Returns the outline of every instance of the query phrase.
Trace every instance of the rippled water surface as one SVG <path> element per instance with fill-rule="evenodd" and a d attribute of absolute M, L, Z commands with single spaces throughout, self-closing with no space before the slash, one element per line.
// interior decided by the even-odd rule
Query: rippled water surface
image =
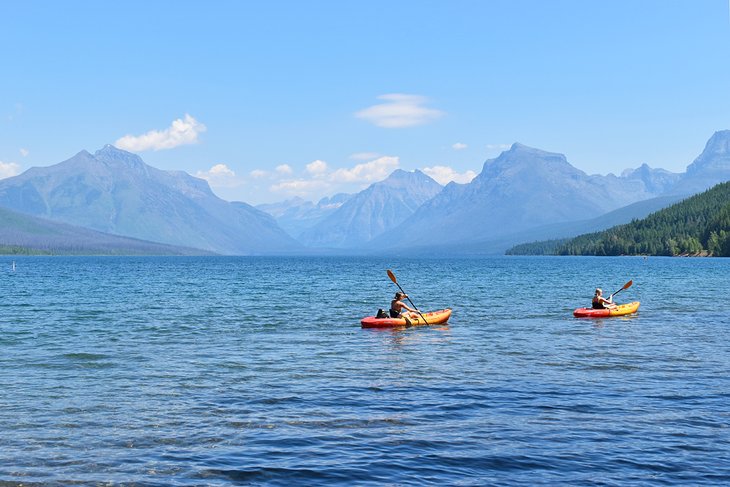
<path fill-rule="evenodd" d="M 727 295 L 730 288 L 730 259 L 596 258 L 517 258 L 390 260 L 375 258 L 0 258 L 0 484 L 285 485 L 648 485 L 714 485 L 730 483 L 730 315 Z M 396 288 L 384 271 L 389 268 L 421 309 L 454 308 L 450 325 L 390 330 L 361 330 L 358 319 L 388 305 Z M 637 316 L 599 320 L 573 319 L 572 309 L 588 304 L 596 285 L 613 292 L 632 278 L 635 284 L 617 296 L 619 301 L 642 301 Z"/>

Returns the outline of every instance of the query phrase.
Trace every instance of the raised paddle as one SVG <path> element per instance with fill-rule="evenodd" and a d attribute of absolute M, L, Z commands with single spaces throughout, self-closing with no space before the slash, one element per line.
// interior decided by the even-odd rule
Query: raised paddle
<path fill-rule="evenodd" d="M 619 293 L 619 292 L 632 286 L 633 282 L 632 279 L 625 284 L 624 285 L 623 287 L 612 294 L 610 295 L 611 299 L 613 299 L 613 295 L 614 296 Z"/>
<path fill-rule="evenodd" d="M 391 270 L 387 270 L 387 273 L 392 282 L 396 284 L 401 291 L 406 297 L 410 303 L 416 310 L 423 320 L 426 325 L 428 325 L 428 323 L 424 316 L 410 298 L 397 281 L 396 277 Z M 410 321 L 406 319 L 407 323 Z"/>

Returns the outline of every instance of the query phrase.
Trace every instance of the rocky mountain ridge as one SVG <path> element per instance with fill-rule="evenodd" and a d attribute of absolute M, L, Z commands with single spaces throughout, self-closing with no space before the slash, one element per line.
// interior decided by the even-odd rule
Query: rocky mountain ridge
<path fill-rule="evenodd" d="M 205 180 L 193 177 L 182 171 L 163 171 L 145 164 L 139 156 L 108 145 L 93 154 L 83 150 L 69 160 L 47 167 L 32 168 L 20 175 L 0 180 L 0 207 L 55 221 L 83 227 L 102 232 L 173 245 L 197 248 L 207 251 L 226 254 L 250 254 L 293 251 L 301 246 L 280 228 L 271 216 L 244 203 L 234 205 L 215 196 Z"/>

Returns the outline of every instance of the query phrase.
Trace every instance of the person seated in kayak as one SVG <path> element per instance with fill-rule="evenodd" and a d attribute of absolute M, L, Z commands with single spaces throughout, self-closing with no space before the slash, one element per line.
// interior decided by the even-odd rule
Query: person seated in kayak
<path fill-rule="evenodd" d="M 594 296 L 592 300 L 592 309 L 614 309 L 618 306 L 612 302 L 612 295 L 607 299 L 602 296 L 602 289 L 596 288 Z"/>
<path fill-rule="evenodd" d="M 390 310 L 389 310 L 391 318 L 405 318 L 412 319 L 417 316 L 417 311 L 411 308 L 405 304 L 402 299 L 409 297 L 405 294 L 397 291 L 393 300 L 391 301 Z"/>

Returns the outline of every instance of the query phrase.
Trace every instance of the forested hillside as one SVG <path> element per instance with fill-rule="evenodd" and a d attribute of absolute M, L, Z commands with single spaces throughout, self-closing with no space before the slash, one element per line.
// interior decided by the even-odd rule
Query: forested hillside
<path fill-rule="evenodd" d="M 54 222 L 13 211 L 0 207 L 0 255 L 171 255 L 203 255 L 211 253 L 200 250 L 178 247 L 98 232 L 85 228 Z"/>
<path fill-rule="evenodd" d="M 652 214 L 646 218 L 600 232 L 583 235 L 567 241 L 537 242 L 533 244 L 526 244 L 510 249 L 509 254 L 595 255 L 663 255 L 667 256 L 694 255 L 730 256 L 730 182 L 726 182 L 665 209 Z"/>

